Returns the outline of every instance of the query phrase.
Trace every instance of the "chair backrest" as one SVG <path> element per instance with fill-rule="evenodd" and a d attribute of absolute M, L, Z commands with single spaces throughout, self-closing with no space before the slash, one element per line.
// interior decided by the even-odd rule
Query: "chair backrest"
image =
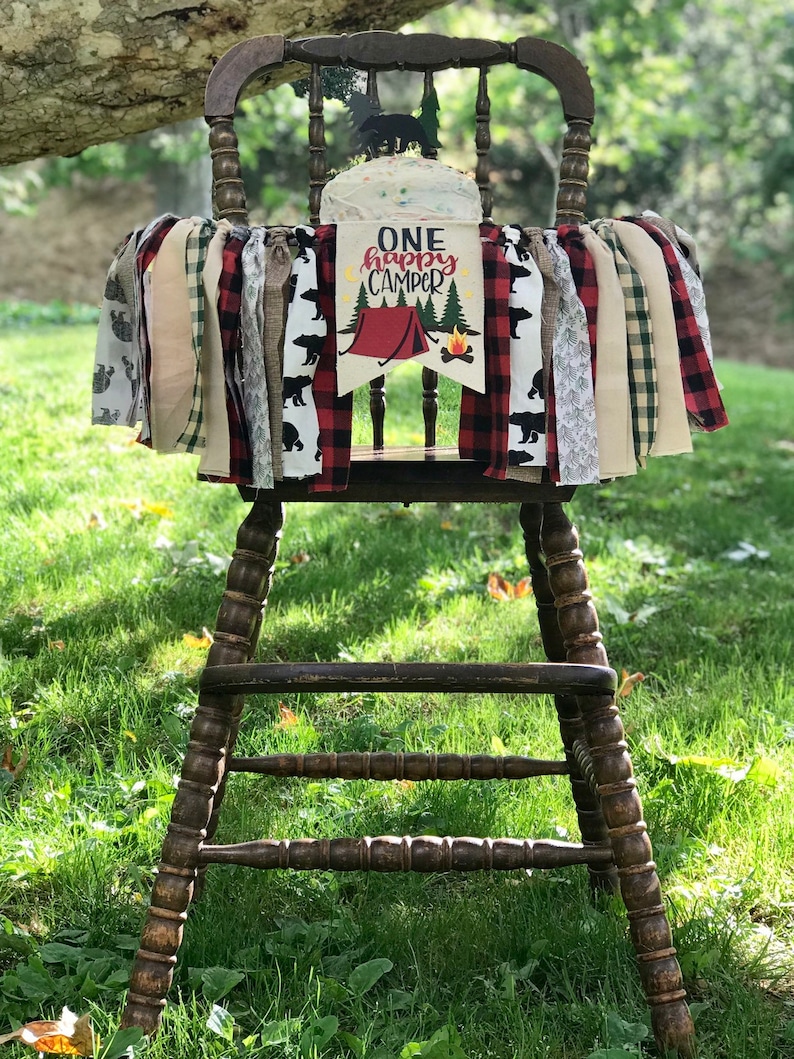
<path fill-rule="evenodd" d="M 205 117 L 211 129 L 209 137 L 213 163 L 213 199 L 218 215 L 238 224 L 248 224 L 245 194 L 233 121 L 236 106 L 243 89 L 257 78 L 264 77 L 290 62 L 309 64 L 309 210 L 312 224 L 319 221 L 320 199 L 327 175 L 321 68 L 330 66 L 359 69 L 367 73 L 367 94 L 374 103 L 378 98 L 377 76 L 380 71 L 402 70 L 424 72 L 426 93 L 433 88 L 433 73 L 452 67 L 467 67 L 479 70 L 479 83 L 475 106 L 476 181 L 480 190 L 484 217 L 489 219 L 492 208 L 489 155 L 491 144 L 488 74 L 492 66 L 508 63 L 546 78 L 558 91 L 567 125 L 563 146 L 557 197 L 556 224 L 581 223 L 585 218 L 590 130 L 594 115 L 593 89 L 584 66 L 565 48 L 540 38 L 524 37 L 510 43 L 474 38 L 454 38 L 433 34 L 405 35 L 382 31 L 370 31 L 350 35 L 322 36 L 293 40 L 274 35 L 251 38 L 230 49 L 215 66 L 209 78 L 205 96 Z M 434 148 L 423 151 L 426 156 L 435 157 Z"/>
<path fill-rule="evenodd" d="M 484 220 L 490 220 L 493 198 L 490 177 L 491 126 L 488 78 L 491 67 L 507 63 L 547 79 L 557 90 L 566 122 L 556 198 L 556 224 L 578 224 L 585 220 L 590 133 L 594 112 L 593 89 L 583 64 L 562 46 L 539 38 L 523 37 L 509 43 L 473 38 L 454 38 L 433 34 L 405 35 L 378 30 L 349 35 L 321 36 L 297 40 L 271 35 L 248 39 L 230 49 L 215 66 L 208 80 L 205 97 L 205 119 L 209 125 L 213 175 L 213 204 L 217 216 L 245 226 L 249 223 L 234 119 L 235 107 L 246 85 L 291 63 L 309 64 L 308 119 L 308 191 L 310 223 L 319 223 L 322 191 L 328 179 L 322 76 L 322 67 L 352 68 L 366 73 L 366 95 L 374 105 L 378 105 L 378 73 L 397 70 L 423 72 L 425 98 L 434 90 L 433 73 L 450 68 L 470 68 L 478 73 L 474 119 L 475 179 L 479 190 Z M 424 445 L 427 454 L 435 450 L 438 409 L 438 374 L 427 366 L 422 370 Z M 384 450 L 385 379 L 381 375 L 370 382 L 370 408 L 374 453 Z M 425 157 L 436 158 L 436 148 L 427 145 L 422 152 Z"/>

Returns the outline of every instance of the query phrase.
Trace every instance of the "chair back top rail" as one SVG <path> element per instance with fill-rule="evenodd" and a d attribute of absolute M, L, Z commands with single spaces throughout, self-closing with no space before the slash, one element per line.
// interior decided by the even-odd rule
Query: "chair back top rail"
<path fill-rule="evenodd" d="M 374 79 L 378 71 L 405 70 L 431 72 L 449 68 L 470 67 L 480 69 L 477 115 L 477 182 L 480 187 L 486 218 L 490 212 L 487 153 L 490 143 L 488 128 L 487 71 L 492 66 L 508 62 L 545 78 L 557 89 L 568 126 L 564 139 L 557 199 L 557 223 L 578 223 L 584 219 L 591 126 L 595 112 L 592 87 L 587 72 L 578 59 L 559 44 L 533 37 L 524 37 L 508 43 L 475 38 L 453 38 L 436 34 L 405 35 L 384 31 L 368 31 L 350 35 L 320 36 L 291 41 L 279 35 L 258 36 L 235 45 L 220 59 L 209 76 L 205 96 L 205 117 L 210 127 L 210 144 L 213 162 L 213 198 L 217 215 L 240 225 L 249 223 L 233 120 L 237 102 L 246 86 L 291 62 L 310 63 L 310 172 L 312 222 L 316 224 L 320 190 L 326 179 L 320 71 L 323 66 L 345 66 L 369 71 L 370 94 L 376 91 Z"/>

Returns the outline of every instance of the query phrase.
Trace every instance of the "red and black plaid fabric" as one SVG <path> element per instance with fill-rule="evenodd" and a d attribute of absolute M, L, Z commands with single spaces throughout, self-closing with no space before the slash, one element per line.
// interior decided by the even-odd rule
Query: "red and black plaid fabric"
<path fill-rule="evenodd" d="M 142 279 L 138 292 L 140 320 L 145 322 L 145 306 L 142 277 L 155 258 L 165 237 L 178 220 L 175 215 L 168 215 L 163 217 L 136 250 L 136 273 Z M 148 327 L 144 325 L 140 328 L 141 344 L 141 383 L 147 419 L 149 418 L 151 365 L 151 350 L 147 341 Z M 151 448 L 151 438 L 145 439 L 139 434 L 138 441 Z"/>
<path fill-rule="evenodd" d="M 694 314 L 689 296 L 673 246 L 667 237 L 651 223 L 641 218 L 625 217 L 647 232 L 662 250 L 667 268 L 675 317 L 686 410 L 707 433 L 728 425 L 728 420 L 713 371 Z"/>
<path fill-rule="evenodd" d="M 501 246 L 497 242 L 501 228 L 483 223 L 480 227 L 482 247 L 485 312 L 485 327 L 484 331 L 486 391 L 484 395 L 463 386 L 461 399 L 459 433 L 459 453 L 461 458 L 488 462 L 485 475 L 498 479 L 506 478 L 507 463 L 510 384 L 510 321 L 508 307 L 510 284 L 510 268 Z"/>
<path fill-rule="evenodd" d="M 557 228 L 558 243 L 569 257 L 574 283 L 585 310 L 591 351 L 591 364 L 594 387 L 596 382 L 596 339 L 598 296 L 598 288 L 595 270 L 591 254 L 585 245 L 579 227 L 574 225 L 563 225 Z"/>
<path fill-rule="evenodd" d="M 311 481 L 310 492 L 342 491 L 348 486 L 352 429 L 353 392 L 340 397 L 336 396 L 336 353 L 335 282 L 336 248 L 336 225 L 323 225 L 316 228 L 319 299 L 319 308 L 327 323 L 328 333 L 319 358 L 312 387 L 319 425 L 319 445 L 322 451 L 322 472 Z"/>
<path fill-rule="evenodd" d="M 252 468 L 250 442 L 241 397 L 235 382 L 235 366 L 240 350 L 240 322 L 242 279 L 241 252 L 248 238 L 248 229 L 237 228 L 232 230 L 223 250 L 221 275 L 219 281 L 218 312 L 223 353 L 226 390 L 226 403 L 230 442 L 230 469 L 228 478 L 198 474 L 200 479 L 215 482 L 250 485 L 252 481 Z"/>

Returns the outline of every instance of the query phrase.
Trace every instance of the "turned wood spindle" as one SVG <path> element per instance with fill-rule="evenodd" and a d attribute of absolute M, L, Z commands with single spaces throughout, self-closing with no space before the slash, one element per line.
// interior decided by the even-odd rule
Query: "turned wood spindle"
<path fill-rule="evenodd" d="M 379 95 L 377 77 L 377 71 L 373 68 L 368 68 L 367 73 L 366 96 L 375 106 L 379 106 Z M 379 143 L 370 141 L 366 151 L 367 156 L 371 159 L 378 157 L 379 153 Z"/>
<path fill-rule="evenodd" d="M 319 214 L 322 191 L 327 181 L 326 148 L 324 114 L 324 102 L 321 72 L 319 63 L 313 63 L 310 70 L 308 103 L 309 113 L 309 125 L 308 129 L 309 149 L 309 200 L 310 222 L 313 226 L 319 224 L 320 219 Z"/>
<path fill-rule="evenodd" d="M 475 176 L 480 193 L 484 221 L 489 222 L 491 218 L 493 199 L 490 181 L 490 164 L 489 153 L 491 145 L 490 120 L 490 101 L 488 91 L 488 67 L 483 65 L 480 69 L 475 109 L 475 146 L 477 158 Z"/>
<path fill-rule="evenodd" d="M 556 207 L 556 225 L 583 223 L 586 219 L 586 198 L 589 163 L 589 151 L 591 143 L 590 121 L 570 121 L 564 139 Z"/>
<path fill-rule="evenodd" d="M 425 441 L 425 449 L 433 449 L 436 444 L 436 429 L 438 413 L 438 372 L 423 365 L 422 374 L 423 398 L 422 405 Z"/>
<path fill-rule="evenodd" d="M 370 400 L 369 404 L 372 428 L 373 446 L 374 451 L 382 451 L 384 447 L 384 430 L 386 406 L 385 375 L 381 375 L 370 381 Z"/>
<path fill-rule="evenodd" d="M 685 998 L 680 969 L 675 954 L 650 843 L 615 696 L 611 694 L 578 697 L 595 785 L 609 833 L 642 981 L 650 1007 L 654 1033 L 661 1048 L 675 1048 L 683 1057 L 693 1054 L 694 1028 Z M 559 504 L 546 504 L 539 536 L 569 663 L 607 665 L 607 659 L 579 545 L 578 535 Z"/>
<path fill-rule="evenodd" d="M 574 751 L 576 741 L 584 741 L 584 725 L 577 698 L 555 694 L 554 698 L 580 831 L 584 843 L 609 848 L 609 835 L 598 798 L 583 774 Z M 546 656 L 551 662 L 566 662 L 566 653 L 557 618 L 557 613 L 540 544 L 540 535 L 545 505 L 539 504 L 522 504 L 520 510 L 520 517 L 543 645 Z M 589 865 L 591 885 L 596 889 L 615 891 L 618 887 L 618 877 L 615 865 Z"/>
<path fill-rule="evenodd" d="M 231 117 L 207 117 L 207 121 L 210 126 L 209 139 L 212 162 L 212 198 L 214 215 L 219 219 L 227 218 L 232 224 L 247 225 L 248 221 L 245 192 L 239 155 L 237 138 Z"/>
<path fill-rule="evenodd" d="M 206 837 L 213 806 L 225 769 L 225 760 L 231 740 L 235 697 L 215 692 L 202 692 L 194 720 L 148 911 L 132 973 L 123 1024 L 139 1026 L 149 1035 L 157 1031 L 170 984 L 189 904 L 193 898 L 201 844 Z M 283 509 L 279 503 L 256 503 L 238 531 L 237 546 L 227 574 L 226 587 L 218 613 L 215 637 L 208 656 L 207 667 L 228 665 L 246 661 L 251 656 L 253 636 L 259 628 L 261 611 L 269 592 L 283 521 Z"/>

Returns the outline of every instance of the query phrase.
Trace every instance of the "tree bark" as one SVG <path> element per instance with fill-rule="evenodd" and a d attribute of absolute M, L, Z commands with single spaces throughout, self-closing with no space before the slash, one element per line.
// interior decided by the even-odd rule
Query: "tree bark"
<path fill-rule="evenodd" d="M 0 141 L 0 164 L 9 164 L 47 155 L 73 155 L 86 147 L 201 115 L 205 82 L 214 62 L 232 45 L 248 37 L 272 33 L 296 37 L 372 29 L 394 29 L 449 0 L 346 0 L 198 0 L 191 4 L 177 0 L 0 0 L 0 102 L 4 134 Z M 297 67 L 254 92 L 301 74 Z"/>

